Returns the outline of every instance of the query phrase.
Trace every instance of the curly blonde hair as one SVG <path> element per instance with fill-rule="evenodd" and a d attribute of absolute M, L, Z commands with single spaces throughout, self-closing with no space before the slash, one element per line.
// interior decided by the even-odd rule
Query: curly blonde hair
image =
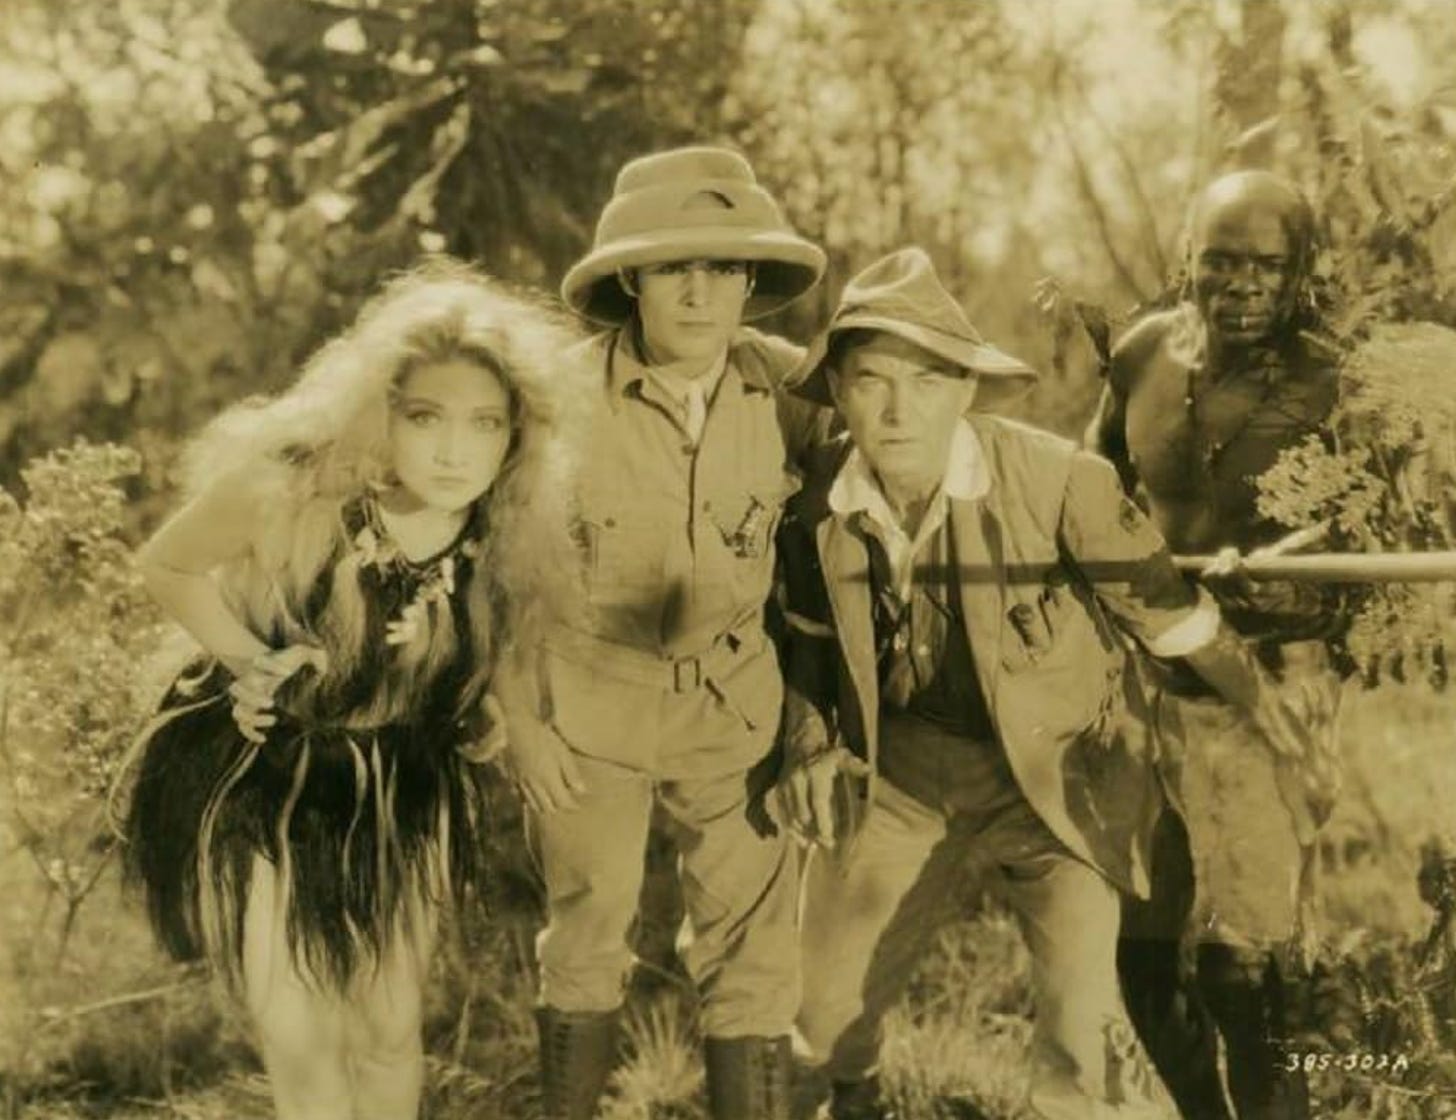
<path fill-rule="evenodd" d="M 387 482 L 390 458 L 389 419 L 394 392 L 413 368 L 454 358 L 476 361 L 499 376 L 511 399 L 515 431 L 502 471 L 481 499 L 482 552 L 465 595 L 475 670 L 461 706 L 476 700 L 502 642 L 533 649 L 546 618 L 573 614 L 578 601 L 577 558 L 569 523 L 569 476 L 583 377 L 576 329 L 554 307 L 515 292 L 458 261 L 436 258 L 393 279 L 363 307 L 354 325 L 316 351 L 293 386 L 276 397 L 248 399 L 219 415 L 191 444 L 183 460 L 184 484 L 192 493 L 225 479 L 249 490 L 264 513 L 253 527 L 251 553 L 222 571 L 223 592 L 247 624 L 269 643 L 318 642 L 329 652 L 329 669 L 312 691 L 324 697 L 359 668 L 364 658 L 364 608 L 357 578 L 358 559 L 345 546 L 344 507 Z M 454 654 L 452 626 L 434 626 L 400 650 L 407 686 L 381 697 L 360 719 L 385 720 L 404 716 L 435 668 Z M 311 626 L 304 622 L 304 606 L 328 563 L 337 562 L 328 603 Z"/>

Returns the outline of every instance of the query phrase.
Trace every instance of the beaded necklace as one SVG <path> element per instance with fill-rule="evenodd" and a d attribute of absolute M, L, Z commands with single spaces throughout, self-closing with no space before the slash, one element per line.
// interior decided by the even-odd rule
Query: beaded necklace
<path fill-rule="evenodd" d="M 375 497 L 371 494 L 361 502 L 362 526 L 353 537 L 352 544 L 362 566 L 373 566 L 382 573 L 392 572 L 414 583 L 415 591 L 396 617 L 387 621 L 385 641 L 391 645 L 407 644 L 415 640 L 422 626 L 427 624 L 429 607 L 435 603 L 444 603 L 456 590 L 457 555 L 474 560 L 479 557 L 480 543 L 473 532 L 478 518 L 475 509 L 468 515 L 453 540 L 438 552 L 419 560 L 409 558 L 389 533 Z"/>

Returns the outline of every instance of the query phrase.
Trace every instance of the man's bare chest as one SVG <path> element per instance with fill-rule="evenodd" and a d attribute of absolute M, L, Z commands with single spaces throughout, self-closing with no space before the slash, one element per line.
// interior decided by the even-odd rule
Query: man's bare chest
<path fill-rule="evenodd" d="M 1252 375 L 1229 374 L 1215 378 L 1202 371 L 1177 368 L 1170 364 L 1146 370 L 1129 395 L 1126 414 L 1126 437 L 1130 458 L 1151 498 L 1175 501 L 1203 500 L 1215 506 L 1243 505 L 1252 500 L 1253 483 L 1284 451 L 1319 432 L 1333 402 L 1333 388 L 1319 379 L 1302 377 L 1291 371 L 1259 371 Z"/>

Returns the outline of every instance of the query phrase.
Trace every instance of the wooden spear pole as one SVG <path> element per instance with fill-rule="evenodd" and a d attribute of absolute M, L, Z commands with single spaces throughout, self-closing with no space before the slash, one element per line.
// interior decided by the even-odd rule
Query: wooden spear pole
<path fill-rule="evenodd" d="M 1283 555 L 1249 554 L 1240 561 L 1237 570 L 1252 580 L 1289 580 L 1314 583 L 1408 583 L 1456 581 L 1456 551 L 1398 553 L 1330 553 Z M 1174 556 L 1175 563 L 1181 571 L 1200 574 L 1217 561 L 1213 555 Z"/>

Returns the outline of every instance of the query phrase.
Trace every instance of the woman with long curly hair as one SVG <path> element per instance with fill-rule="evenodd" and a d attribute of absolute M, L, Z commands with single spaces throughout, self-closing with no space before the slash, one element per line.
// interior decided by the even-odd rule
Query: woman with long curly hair
<path fill-rule="evenodd" d="M 350 329 L 318 351 L 288 392 L 233 406 L 201 433 L 185 460 L 188 500 L 142 549 L 139 562 L 150 590 L 205 650 L 175 681 L 139 744 L 140 764 L 126 824 L 130 869 L 143 885 L 151 921 L 166 950 L 180 959 L 207 957 L 227 978 L 252 1018 L 280 1118 L 414 1118 L 422 1089 L 421 988 L 442 905 L 465 901 L 481 870 L 483 792 L 477 762 L 481 744 L 501 737 L 489 680 L 505 644 L 529 651 L 537 614 L 563 605 L 572 592 L 570 531 L 561 484 L 569 448 L 570 330 L 544 308 L 514 295 L 462 265 L 438 261 L 396 279 L 368 304 Z"/>

